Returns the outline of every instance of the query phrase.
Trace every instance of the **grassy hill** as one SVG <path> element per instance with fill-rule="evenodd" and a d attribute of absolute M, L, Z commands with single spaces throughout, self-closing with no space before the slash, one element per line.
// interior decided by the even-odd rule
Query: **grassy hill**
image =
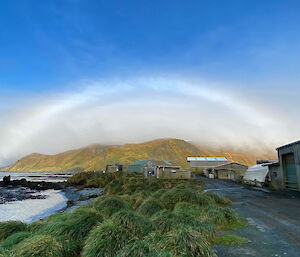
<path fill-rule="evenodd" d="M 15 163 L 0 170 L 9 171 L 61 171 L 79 167 L 85 170 L 92 170 L 103 169 L 108 164 L 118 162 L 126 165 L 138 160 L 148 159 L 167 160 L 173 161 L 179 164 L 184 168 L 190 167 L 186 161 L 186 156 L 225 156 L 228 160 L 243 163 L 249 165 L 255 164 L 256 159 L 276 159 L 275 152 L 270 151 L 266 151 L 262 154 L 258 154 L 257 151 L 253 152 L 245 152 L 235 151 L 228 149 L 215 149 L 207 147 L 201 147 L 179 139 L 162 139 L 136 144 L 127 144 L 120 146 L 106 146 L 97 144 L 53 155 L 48 155 L 33 153 L 19 160 Z"/>

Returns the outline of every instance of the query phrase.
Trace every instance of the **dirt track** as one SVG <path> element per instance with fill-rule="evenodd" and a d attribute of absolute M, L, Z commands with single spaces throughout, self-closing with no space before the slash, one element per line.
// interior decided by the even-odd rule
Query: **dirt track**
<path fill-rule="evenodd" d="M 300 192 L 287 192 L 275 191 L 268 189 L 264 189 L 245 187 L 230 181 L 197 177 L 206 183 L 205 190 L 217 193 L 230 199 L 233 203 L 233 208 L 248 220 L 249 226 L 233 233 L 247 238 L 249 241 L 247 244 L 235 246 L 216 246 L 218 256 L 230 256 L 234 257 L 241 256 L 259 256 L 263 257 L 272 256 L 300 257 Z"/>

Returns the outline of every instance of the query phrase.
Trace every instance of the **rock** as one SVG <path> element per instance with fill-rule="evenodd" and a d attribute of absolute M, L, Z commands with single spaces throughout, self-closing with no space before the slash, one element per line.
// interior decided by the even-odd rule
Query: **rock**
<path fill-rule="evenodd" d="M 11 180 L 11 178 L 9 174 L 8 176 L 4 176 L 3 178 L 3 182 L 5 185 L 9 185 Z"/>

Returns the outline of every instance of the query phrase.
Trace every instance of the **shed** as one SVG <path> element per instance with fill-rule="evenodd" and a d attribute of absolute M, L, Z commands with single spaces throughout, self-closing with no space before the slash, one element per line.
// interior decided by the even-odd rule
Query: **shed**
<path fill-rule="evenodd" d="M 273 163 L 265 164 L 269 169 L 270 183 L 270 187 L 274 189 L 282 189 L 282 173 L 280 171 L 280 166 L 279 162 L 275 162 Z"/>
<path fill-rule="evenodd" d="M 284 189 L 291 190 L 300 191 L 300 140 L 277 148 L 279 165 L 276 181 L 279 189 Z"/>
<path fill-rule="evenodd" d="M 229 179 L 234 181 L 241 182 L 242 179 L 244 175 L 248 168 L 248 166 L 246 165 L 234 162 L 226 164 L 224 164 L 211 168 L 205 169 L 205 171 L 204 172 L 207 177 L 213 177 L 221 179 Z"/>
<path fill-rule="evenodd" d="M 125 172 L 127 171 L 127 167 L 125 165 L 118 163 L 113 163 L 115 164 L 110 164 L 106 165 L 105 173 L 106 172 Z"/>
<path fill-rule="evenodd" d="M 228 160 L 224 157 L 187 157 L 187 162 L 189 162 L 191 170 L 191 172 L 196 173 L 203 174 L 205 169 L 219 166 L 223 164 L 227 164 L 228 162 Z"/>
<path fill-rule="evenodd" d="M 165 160 L 160 161 L 158 160 L 141 160 L 128 165 L 128 172 L 135 172 L 144 174 L 145 177 L 166 177 L 170 176 L 170 174 L 180 171 L 181 167 L 178 165 L 172 162 Z"/>

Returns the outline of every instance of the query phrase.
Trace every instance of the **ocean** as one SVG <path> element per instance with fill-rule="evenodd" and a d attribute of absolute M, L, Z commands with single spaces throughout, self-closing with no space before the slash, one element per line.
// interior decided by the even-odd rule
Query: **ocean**
<path fill-rule="evenodd" d="M 65 207 L 68 199 L 64 191 L 51 189 L 38 192 L 32 192 L 32 199 L 10 201 L 0 204 L 0 221 L 17 220 L 29 223 L 33 222 L 46 217 L 52 214 Z M 4 176 L 10 175 L 12 180 L 24 178 L 29 181 L 42 181 L 59 182 L 66 181 L 68 177 L 72 176 L 72 174 L 65 173 L 37 172 L 0 172 L 0 180 L 2 180 Z M 4 196 L 8 193 L 16 193 L 16 188 L 1 188 L 1 193 L 0 198 L 6 197 Z M 18 188 L 17 190 L 27 190 L 22 188 Z M 34 199 L 35 196 L 39 196 L 38 199 Z"/>

